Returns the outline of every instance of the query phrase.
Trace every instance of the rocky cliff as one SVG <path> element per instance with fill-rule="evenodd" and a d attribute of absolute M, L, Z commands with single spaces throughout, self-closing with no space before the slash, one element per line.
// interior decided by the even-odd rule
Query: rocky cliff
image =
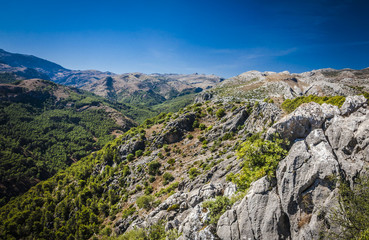
<path fill-rule="evenodd" d="M 343 176 L 347 180 L 351 182 L 366 170 L 368 155 L 369 114 L 365 97 L 347 97 L 341 109 L 323 104 L 322 106 L 314 103 L 303 105 L 291 114 L 285 117 L 272 126 L 268 132 L 277 132 L 282 136 L 287 138 L 293 143 L 286 158 L 279 164 L 274 181 L 268 181 L 265 177 L 253 183 L 246 196 L 243 200 L 237 203 L 220 218 L 217 227 L 217 234 L 222 239 L 320 239 L 328 229 L 330 219 L 326 217 L 337 204 L 337 176 Z"/>
<path fill-rule="evenodd" d="M 179 239 L 299 239 L 318 239 L 324 237 L 330 225 L 328 216 L 333 208 L 337 206 L 338 188 L 338 177 L 343 176 L 346 180 L 351 182 L 366 170 L 369 153 L 368 143 L 369 131 L 369 110 L 367 106 L 367 100 L 362 96 L 348 97 L 341 108 L 332 105 L 311 103 L 302 105 L 292 113 L 281 118 L 278 110 L 272 111 L 279 120 L 266 131 L 265 137 L 278 133 L 281 137 L 289 140 L 291 144 L 287 157 L 280 162 L 276 172 L 276 177 L 272 179 L 263 177 L 252 184 L 244 198 L 237 202 L 221 216 L 216 226 L 209 224 L 209 213 L 203 206 L 204 201 L 223 195 L 229 197 L 236 193 L 236 185 L 225 181 L 225 175 L 230 172 L 236 172 L 240 170 L 239 161 L 234 157 L 225 160 L 205 174 L 193 181 L 186 181 L 181 184 L 176 193 L 168 198 L 156 208 L 146 215 L 136 218 L 129 227 L 121 222 L 116 223 L 116 230 L 119 234 L 124 230 L 129 230 L 135 227 L 146 227 L 161 220 L 166 220 L 166 230 L 174 228 L 178 230 L 181 235 Z M 257 129 L 256 125 L 263 127 L 240 109 L 225 122 L 217 127 L 220 135 L 232 130 L 231 124 L 249 126 L 247 121 L 255 123 L 250 130 Z M 217 130 L 210 130 L 207 134 L 212 137 Z M 173 210 L 167 210 L 172 206 L 179 206 Z M 264 115 L 264 122 L 270 117 Z M 262 108 L 266 108 L 269 104 L 263 104 Z"/>

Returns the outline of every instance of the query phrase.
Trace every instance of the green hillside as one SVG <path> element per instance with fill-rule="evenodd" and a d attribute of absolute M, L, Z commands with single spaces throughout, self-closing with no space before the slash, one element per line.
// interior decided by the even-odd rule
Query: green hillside
<path fill-rule="evenodd" d="M 134 125 L 132 121 L 125 117 L 119 112 L 125 110 L 95 95 L 55 84 L 49 81 L 35 80 L 26 80 L 10 86 L 0 85 L 0 187 L 1 205 L 7 202 L 10 197 L 15 196 L 26 191 L 33 185 L 40 181 L 46 179 L 92 152 L 97 150 L 116 137 L 112 133 L 124 132 Z M 118 124 L 118 120 L 124 124 Z"/>

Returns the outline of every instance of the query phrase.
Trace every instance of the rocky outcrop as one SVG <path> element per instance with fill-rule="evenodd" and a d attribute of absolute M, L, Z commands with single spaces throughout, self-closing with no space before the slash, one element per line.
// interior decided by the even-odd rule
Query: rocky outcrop
<path fill-rule="evenodd" d="M 222 133 L 231 132 L 229 131 L 234 132 L 239 129 L 238 128 L 238 127 L 243 125 L 248 117 L 249 115 L 245 109 L 243 108 L 241 108 L 237 110 L 236 111 L 234 114 L 235 116 L 230 118 L 229 120 L 224 123 L 222 127 Z"/>
<path fill-rule="evenodd" d="M 202 207 L 202 203 L 207 200 L 223 195 L 229 197 L 235 194 L 237 190 L 235 184 L 225 181 L 225 174 L 230 171 L 237 172 L 240 170 L 239 162 L 234 158 L 230 158 L 213 167 L 209 173 L 194 180 L 195 181 L 184 180 L 178 188 L 179 191 L 169 197 L 158 206 L 146 215 L 134 219 L 133 221 L 119 220 L 114 231 L 121 233 L 123 230 L 128 231 L 137 227 L 144 228 L 163 220 L 166 222 L 165 228 L 167 231 L 174 228 L 181 234 L 180 240 L 204 239 L 220 239 L 214 234 L 216 231 L 215 226 L 208 226 L 209 212 Z M 127 229 L 127 223 L 129 223 L 129 227 Z"/>
<path fill-rule="evenodd" d="M 244 199 L 237 203 L 220 218 L 217 227 L 217 235 L 222 239 L 318 239 L 323 236 L 329 225 L 329 211 L 336 206 L 338 193 L 337 177 L 342 176 L 351 182 L 366 168 L 369 155 L 369 111 L 363 98 L 359 97 L 348 97 L 340 110 L 335 107 L 313 103 L 302 105 L 291 114 L 283 118 L 271 127 L 267 133 L 278 133 L 283 137 L 289 139 L 292 143 L 288 156 L 281 161 L 276 172 L 276 178 L 271 181 L 264 177 L 253 183 Z"/>
<path fill-rule="evenodd" d="M 245 137 L 250 136 L 247 134 L 252 134 L 256 133 L 261 132 L 266 129 L 279 119 L 280 119 L 283 113 L 281 109 L 274 104 L 270 103 L 260 102 L 262 103 L 257 103 L 252 107 L 241 107 L 232 112 L 225 117 L 226 121 L 215 126 L 214 126 L 212 130 L 207 133 L 207 139 L 212 140 L 216 139 L 223 136 L 228 133 L 232 132 L 236 133 L 238 132 Z"/>
<path fill-rule="evenodd" d="M 207 92 L 203 92 L 198 94 L 197 95 L 194 101 L 196 103 L 202 103 L 210 100 L 210 98 L 211 100 L 213 96 L 212 92 L 208 91 L 205 91 Z"/>
<path fill-rule="evenodd" d="M 368 101 L 367 100 L 364 96 L 360 95 L 362 96 L 349 96 L 347 97 L 347 101 L 345 101 L 341 108 L 341 114 L 345 116 L 346 116 L 355 111 Z"/>
<path fill-rule="evenodd" d="M 135 152 L 139 150 L 143 150 L 145 147 L 145 138 L 143 138 L 139 136 L 135 136 L 135 137 L 126 140 L 126 142 L 119 147 L 119 153 L 121 157 L 122 160 L 125 160 L 129 154 L 135 154 Z"/>
<path fill-rule="evenodd" d="M 254 105 L 253 110 L 251 114 L 245 123 L 245 126 L 243 130 L 244 132 L 255 133 L 261 132 L 266 129 L 270 126 L 275 122 L 280 119 L 283 113 L 281 109 L 276 106 L 275 104 L 263 102 L 261 102 Z"/>
<path fill-rule="evenodd" d="M 158 146 L 165 144 L 169 144 L 177 142 L 181 140 L 184 135 L 185 132 L 190 130 L 193 128 L 192 126 L 196 118 L 196 114 L 194 113 L 188 113 L 184 115 L 183 115 L 177 119 L 171 122 L 169 122 L 162 132 L 162 134 L 153 139 L 153 142 Z"/>
<path fill-rule="evenodd" d="M 345 70 L 324 69 L 316 70 L 299 74 L 290 73 L 286 71 L 282 72 L 264 72 L 252 71 L 246 72 L 234 77 L 227 79 L 219 84 L 211 90 L 214 99 L 236 99 L 243 100 L 245 99 L 262 101 L 266 98 L 283 99 L 289 99 L 301 96 L 315 95 L 318 96 L 347 96 L 359 94 L 369 91 L 369 68 L 360 70 L 344 69 Z"/>

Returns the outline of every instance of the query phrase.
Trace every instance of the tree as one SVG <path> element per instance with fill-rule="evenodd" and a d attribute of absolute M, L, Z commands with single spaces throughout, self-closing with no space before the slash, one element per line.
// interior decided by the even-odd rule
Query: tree
<path fill-rule="evenodd" d="M 219 119 L 226 115 L 225 113 L 225 109 L 223 108 L 221 108 L 216 111 L 216 115 Z"/>
<path fill-rule="evenodd" d="M 242 191 L 246 190 L 252 182 L 266 175 L 270 178 L 274 177 L 276 168 L 277 168 L 279 161 L 283 159 L 287 155 L 287 151 L 281 147 L 286 143 L 282 140 L 277 138 L 273 141 L 259 139 L 253 140 L 248 140 L 241 144 L 240 148 L 237 152 L 238 158 L 244 159 L 243 166 L 241 173 L 235 175 L 231 173 L 231 174 L 227 176 L 227 180 L 231 180 L 237 184 L 238 188 Z"/>
<path fill-rule="evenodd" d="M 339 229 L 339 232 L 330 231 L 330 237 L 333 239 L 369 239 L 369 201 L 368 203 L 369 195 L 369 177 L 365 176 L 358 179 L 354 182 L 353 188 L 351 188 L 347 182 L 341 181 L 339 188 L 339 196 L 338 205 L 332 212 L 329 217 L 330 220 L 333 226 Z"/>

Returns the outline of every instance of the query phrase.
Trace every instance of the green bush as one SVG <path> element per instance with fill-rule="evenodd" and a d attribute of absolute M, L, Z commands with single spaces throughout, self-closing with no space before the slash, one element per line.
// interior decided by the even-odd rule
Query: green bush
<path fill-rule="evenodd" d="M 174 165 L 175 161 L 175 159 L 173 158 L 170 159 L 166 162 L 171 165 Z"/>
<path fill-rule="evenodd" d="M 216 113 L 217 118 L 219 119 L 225 116 L 226 115 L 225 110 L 224 108 L 221 108 L 217 110 Z"/>
<path fill-rule="evenodd" d="M 216 225 L 220 217 L 227 209 L 231 204 L 231 203 L 230 199 L 224 196 L 218 196 L 214 199 L 216 200 L 209 200 L 202 203 L 202 207 L 208 209 L 210 218 L 209 224 L 214 224 Z"/>
<path fill-rule="evenodd" d="M 166 171 L 163 175 L 164 182 L 163 183 L 164 185 L 168 185 L 167 184 L 175 179 L 172 174 L 171 174 L 167 172 Z"/>
<path fill-rule="evenodd" d="M 134 159 L 134 155 L 131 153 L 127 155 L 127 159 L 128 161 L 132 161 Z"/>
<path fill-rule="evenodd" d="M 160 170 L 161 164 L 157 161 L 156 160 L 151 162 L 150 162 L 148 166 L 148 168 L 149 174 L 154 176 L 158 174 L 159 172 L 159 168 Z"/>
<path fill-rule="evenodd" d="M 206 129 L 206 125 L 202 123 L 199 125 L 200 130 L 205 130 Z"/>
<path fill-rule="evenodd" d="M 144 194 L 147 195 L 151 194 L 153 191 L 153 187 L 150 185 L 149 185 L 146 187 L 145 188 Z"/>
<path fill-rule="evenodd" d="M 193 135 L 192 134 L 188 134 L 187 137 L 189 140 L 193 139 Z"/>
<path fill-rule="evenodd" d="M 189 172 L 189 177 L 191 180 L 195 178 L 196 177 L 202 173 L 197 169 L 198 168 L 193 167 L 189 170 L 188 174 Z"/>
<path fill-rule="evenodd" d="M 179 204 L 175 204 L 171 205 L 170 207 L 168 207 L 167 211 L 170 212 L 168 211 L 173 211 L 179 209 Z"/>
<path fill-rule="evenodd" d="M 164 143 L 163 148 L 165 151 L 165 152 L 169 152 L 170 150 L 169 146 L 166 144 L 165 145 Z"/>
<path fill-rule="evenodd" d="M 144 229 L 138 228 L 132 230 L 124 233 L 124 234 L 116 238 L 111 238 L 111 240 L 117 239 L 115 240 L 165 240 L 165 239 L 169 240 L 173 240 L 177 239 L 180 235 L 178 234 L 177 230 L 173 229 L 166 232 L 165 229 L 164 222 L 160 221 L 160 222 L 149 227 Z"/>
<path fill-rule="evenodd" d="M 345 100 L 345 96 L 327 96 L 321 97 L 313 95 L 308 95 L 310 96 L 305 96 L 299 97 L 292 99 L 286 99 L 282 104 L 282 109 L 288 113 L 290 113 L 293 111 L 302 104 L 304 103 L 315 102 L 319 104 L 327 103 L 328 104 L 335 105 L 339 107 L 341 107 Z"/>
<path fill-rule="evenodd" d="M 139 208 L 147 210 L 150 210 L 152 206 L 152 204 L 155 198 L 153 196 L 149 195 L 144 195 L 137 198 L 136 203 Z"/>
<path fill-rule="evenodd" d="M 177 188 L 178 188 L 179 183 L 177 182 L 173 182 L 175 183 L 172 183 L 167 187 L 160 190 L 160 191 L 154 194 L 156 195 L 154 196 L 159 197 L 165 194 L 170 194 L 175 192 L 173 191 Z"/>
<path fill-rule="evenodd" d="M 329 216 L 330 221 L 332 225 L 340 229 L 339 234 L 333 231 L 329 232 L 330 238 L 333 239 L 369 239 L 369 201 L 368 203 L 369 195 L 369 177 L 365 176 L 357 179 L 354 184 L 352 190 L 347 182 L 341 181 L 339 188 L 339 197 L 338 206 L 333 210 Z"/>
<path fill-rule="evenodd" d="M 142 156 L 143 154 L 143 150 L 138 150 L 135 152 L 135 156 L 138 157 Z"/>
<path fill-rule="evenodd" d="M 238 188 L 242 191 L 245 191 L 250 185 L 254 181 L 266 175 L 269 177 L 274 177 L 276 168 L 277 168 L 279 161 L 283 159 L 287 155 L 287 151 L 281 147 L 287 143 L 280 139 L 276 139 L 273 141 L 258 139 L 254 140 L 248 140 L 241 144 L 239 149 L 236 154 L 239 158 L 244 159 L 243 166 L 241 173 L 237 174 L 232 173 L 227 176 L 227 180 L 230 180 L 237 184 Z"/>
<path fill-rule="evenodd" d="M 159 151 L 158 156 L 161 160 L 162 159 L 164 158 L 164 155 L 160 152 Z"/>

